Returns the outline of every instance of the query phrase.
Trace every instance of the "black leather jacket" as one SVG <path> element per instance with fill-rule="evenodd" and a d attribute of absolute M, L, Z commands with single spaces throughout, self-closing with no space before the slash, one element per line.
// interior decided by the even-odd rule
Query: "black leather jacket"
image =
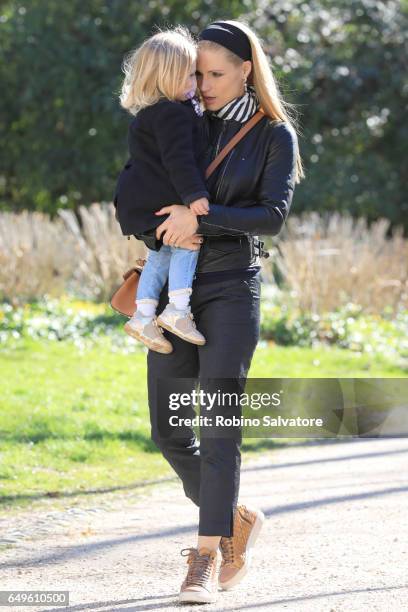
<path fill-rule="evenodd" d="M 210 214 L 199 217 L 199 227 L 197 231 L 205 237 L 204 242 L 200 250 L 197 273 L 220 271 L 250 267 L 259 265 L 259 256 L 263 252 L 257 235 L 278 235 L 288 214 L 292 199 L 295 185 L 295 169 L 296 153 L 298 145 L 296 133 L 289 124 L 282 122 L 273 122 L 265 117 L 248 133 L 228 155 L 209 179 L 207 185 L 210 195 Z M 209 145 L 203 161 L 205 168 L 231 138 L 238 132 L 243 125 L 233 120 L 222 120 L 207 114 L 205 124 Z"/>

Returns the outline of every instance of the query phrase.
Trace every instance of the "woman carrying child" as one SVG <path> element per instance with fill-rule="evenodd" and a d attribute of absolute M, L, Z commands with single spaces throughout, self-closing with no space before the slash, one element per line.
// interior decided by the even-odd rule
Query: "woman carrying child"
<path fill-rule="evenodd" d="M 200 167 L 188 171 L 195 186 L 171 196 L 154 216 L 158 219 L 167 214 L 154 231 L 147 232 L 153 248 L 160 239 L 164 246 L 200 250 L 190 293 L 183 286 L 184 301 L 173 306 L 186 306 L 186 292 L 190 296 L 191 313 L 206 343 L 186 341 L 167 326 L 163 336 L 172 344 L 172 352 L 166 355 L 151 349 L 148 354 L 148 385 L 152 438 L 182 481 L 185 493 L 200 509 L 197 545 L 181 552 L 188 554 L 188 570 L 179 594 L 179 602 L 209 603 L 216 600 L 218 587 L 225 589 L 233 588 L 241 581 L 249 569 L 252 548 L 265 519 L 261 511 L 238 502 L 241 460 L 241 435 L 204 435 L 201 428 L 199 442 L 193 429 L 188 427 L 176 436 L 167 434 L 162 425 L 169 408 L 161 387 L 170 379 L 179 390 L 191 391 L 191 381 L 197 381 L 207 393 L 240 390 L 246 379 L 259 336 L 260 276 L 260 258 L 265 254 L 258 235 L 278 235 L 288 215 L 295 185 L 304 175 L 289 103 L 284 102 L 258 37 L 248 26 L 236 21 L 216 21 L 199 34 L 197 65 L 197 82 L 206 110 L 203 119 L 204 149 L 198 154 Z M 201 190 L 199 176 L 261 108 L 264 115 L 228 154 Z M 139 88 L 138 73 L 129 68 L 124 104 L 130 109 L 135 91 Z M 178 291 L 170 278 L 159 294 L 158 306 L 154 297 L 152 304 L 159 311 L 167 307 L 168 292 Z M 240 405 L 226 407 L 220 401 L 212 410 L 217 414 L 240 415 Z M 179 407 L 178 418 L 195 416 L 192 405 Z M 158 80 L 152 77 L 160 97 L 167 98 Z M 180 176 L 167 174 L 180 191 Z M 185 119 L 185 134 L 191 134 L 191 124 Z M 193 134 L 193 145 L 201 146 L 200 137 Z M 167 74 L 172 71 L 171 53 L 168 57 Z M 191 160 L 191 144 L 185 146 Z M 194 59 L 192 55 L 190 67 L 193 76 Z M 186 85 L 179 80 L 178 84 L 183 92 Z M 160 132 L 166 131 L 166 123 L 162 122 Z M 193 199 L 203 200 L 195 208 Z M 217 568 L 220 550 L 222 567 Z M 179 146 L 175 145 L 174 154 L 179 153 Z"/>

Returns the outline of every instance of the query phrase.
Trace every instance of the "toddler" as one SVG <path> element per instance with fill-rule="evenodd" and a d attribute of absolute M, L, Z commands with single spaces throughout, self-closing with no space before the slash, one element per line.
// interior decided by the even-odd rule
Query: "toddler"
<path fill-rule="evenodd" d="M 196 92 L 196 45 L 186 29 L 179 27 L 175 29 L 158 33 L 145 41 L 139 49 L 129 55 L 124 64 L 125 77 L 122 88 L 121 105 L 136 116 L 130 125 L 128 138 L 130 158 L 119 176 L 115 198 L 117 217 L 124 235 L 132 234 L 145 241 L 150 250 L 139 283 L 136 298 L 137 311 L 125 325 L 125 331 L 145 344 L 149 349 L 164 353 L 172 353 L 173 346 L 164 336 L 161 327 L 189 342 L 199 345 L 205 345 L 205 338 L 196 328 L 190 306 L 190 297 L 199 251 L 165 245 L 155 239 L 155 229 L 164 220 L 153 213 L 166 205 L 181 203 L 187 206 L 197 215 L 208 214 L 208 197 L 203 174 L 196 161 L 200 144 L 200 126 L 202 111 Z M 157 319 L 156 312 L 160 294 L 168 279 L 169 303 Z"/>

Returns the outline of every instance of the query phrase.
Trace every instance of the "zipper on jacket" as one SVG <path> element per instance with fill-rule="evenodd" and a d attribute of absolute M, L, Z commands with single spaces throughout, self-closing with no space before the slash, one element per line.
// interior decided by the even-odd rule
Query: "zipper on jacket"
<path fill-rule="evenodd" d="M 227 126 L 227 120 L 222 120 L 222 128 L 220 134 L 218 138 L 217 144 L 214 157 L 212 158 L 214 159 L 216 158 L 220 150 L 221 140 Z M 220 177 L 215 198 L 215 200 L 217 200 L 222 183 L 225 173 L 226 169 L 234 151 L 235 150 L 232 150 L 225 164 L 221 177 Z"/>
<path fill-rule="evenodd" d="M 228 121 L 224 120 L 222 122 L 222 127 L 218 140 L 214 156 L 213 157 L 214 160 L 217 156 L 219 152 L 221 141 L 222 136 L 225 131 L 227 122 Z"/>
<path fill-rule="evenodd" d="M 216 194 L 215 199 L 217 202 L 218 198 L 218 197 L 222 184 L 228 165 L 234 153 L 234 151 L 233 149 L 230 153 L 228 158 L 225 164 L 222 174 L 220 178 L 219 183 Z"/>

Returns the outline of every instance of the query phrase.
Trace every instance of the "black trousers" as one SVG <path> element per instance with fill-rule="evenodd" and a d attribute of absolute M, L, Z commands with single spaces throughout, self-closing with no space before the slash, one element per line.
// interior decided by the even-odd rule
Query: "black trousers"
<path fill-rule="evenodd" d="M 199 508 L 199 535 L 210 536 L 233 536 L 233 516 L 238 500 L 241 460 L 241 436 L 229 437 L 203 436 L 201 429 L 199 443 L 192 428 L 188 428 L 178 437 L 164 437 L 157 422 L 162 410 L 168 410 L 168 406 L 161 405 L 158 387 L 160 377 L 196 379 L 207 390 L 221 387 L 219 379 L 230 379 L 241 380 L 246 378 L 259 337 L 260 315 L 260 271 L 248 279 L 237 278 L 209 283 L 194 282 L 191 303 L 191 307 L 197 327 L 206 338 L 206 344 L 200 348 L 164 331 L 174 348 L 173 354 L 165 355 L 152 351 L 148 352 L 148 391 L 152 439 L 181 479 L 185 493 Z M 190 417 L 195 415 L 192 405 L 178 409 L 178 417 Z M 168 302 L 167 284 L 161 295 L 158 310 L 159 314 Z M 228 407 L 216 405 L 217 414 L 222 414 Z"/>

